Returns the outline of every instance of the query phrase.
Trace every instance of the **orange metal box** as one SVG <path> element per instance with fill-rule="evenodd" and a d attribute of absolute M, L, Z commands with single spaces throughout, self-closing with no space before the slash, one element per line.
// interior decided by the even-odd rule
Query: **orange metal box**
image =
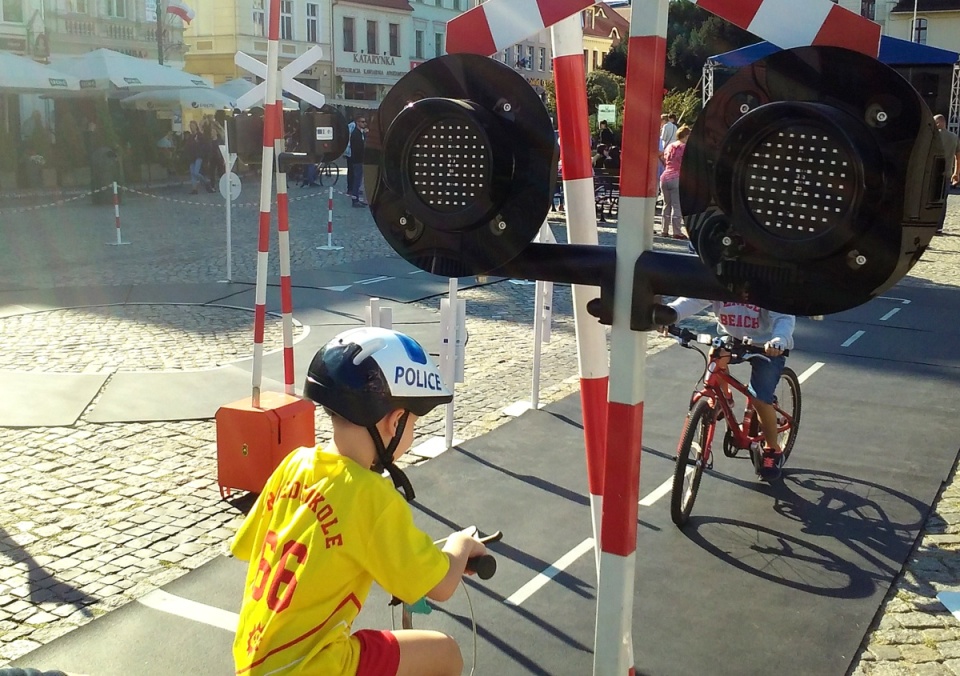
<path fill-rule="evenodd" d="M 272 472 L 289 453 L 300 446 L 315 446 L 314 402 L 278 392 L 262 392 L 258 409 L 253 406 L 250 397 L 222 406 L 215 415 L 217 445 L 218 481 L 222 498 L 228 496 L 232 488 L 260 493 Z"/>

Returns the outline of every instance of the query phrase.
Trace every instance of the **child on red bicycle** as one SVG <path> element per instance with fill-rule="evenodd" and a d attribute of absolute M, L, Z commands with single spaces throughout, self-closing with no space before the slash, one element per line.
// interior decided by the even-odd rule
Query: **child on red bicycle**
<path fill-rule="evenodd" d="M 776 412 L 772 405 L 776 386 L 784 368 L 786 359 L 782 352 L 793 348 L 794 315 L 772 312 L 755 305 L 680 297 L 667 304 L 677 312 L 678 322 L 695 314 L 712 305 L 716 316 L 720 333 L 743 339 L 750 339 L 754 344 L 763 345 L 768 359 L 750 359 L 752 371 L 748 390 L 755 401 L 755 407 L 765 441 L 762 455 L 761 478 L 771 480 L 779 477 L 782 464 L 782 451 L 778 441 Z M 720 368 L 726 368 L 728 362 L 721 357 Z"/>
<path fill-rule="evenodd" d="M 333 420 L 333 441 L 325 448 L 301 448 L 288 455 L 274 472 L 231 545 L 235 556 L 250 561 L 233 652 L 237 675 L 296 674 L 424 675 L 461 674 L 463 662 L 459 647 L 453 638 L 434 631 L 350 631 L 374 581 L 404 602 L 413 603 L 425 596 L 442 601 L 451 597 L 464 574 L 468 559 L 485 553 L 485 545 L 461 531 L 450 536 L 441 551 L 416 524 L 404 498 L 413 499 L 411 482 L 393 462 L 412 446 L 414 421 L 453 397 L 419 343 L 405 335 L 381 328 L 358 328 L 339 334 L 316 354 L 309 367 L 303 395 L 322 406 Z M 394 485 L 381 474 L 386 469 Z"/>

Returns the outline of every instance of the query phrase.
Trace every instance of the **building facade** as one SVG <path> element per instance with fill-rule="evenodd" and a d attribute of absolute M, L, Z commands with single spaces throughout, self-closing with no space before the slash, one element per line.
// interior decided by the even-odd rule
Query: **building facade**
<path fill-rule="evenodd" d="M 424 61 L 445 53 L 446 23 L 467 9 L 468 0 L 280 0 L 280 63 L 281 67 L 318 44 L 323 51 L 323 58 L 296 79 L 322 93 L 334 104 L 349 108 L 376 107 L 393 85 L 409 71 Z M 242 51 L 262 61 L 267 60 L 267 9 L 265 0 L 194 0 L 196 17 L 184 35 L 187 45 L 186 70 L 210 78 L 216 84 L 238 77 L 255 78 L 233 64 L 235 52 Z"/>
<path fill-rule="evenodd" d="M 0 5 L 0 50 L 31 57 L 39 61 L 45 61 L 52 55 L 76 55 L 99 48 L 107 48 L 137 57 L 159 60 L 159 44 L 162 43 L 165 61 L 183 64 L 183 25 L 181 20 L 165 13 L 160 14 L 161 42 L 157 38 L 157 0 L 4 0 Z"/>

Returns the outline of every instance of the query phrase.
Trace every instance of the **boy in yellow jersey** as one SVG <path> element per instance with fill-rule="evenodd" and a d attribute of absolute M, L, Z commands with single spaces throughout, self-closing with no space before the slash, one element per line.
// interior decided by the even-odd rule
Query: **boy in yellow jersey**
<path fill-rule="evenodd" d="M 231 545 L 235 557 L 250 561 L 233 653 L 237 675 L 252 676 L 303 674 L 380 676 L 461 674 L 463 662 L 457 642 L 438 631 L 350 631 L 374 581 L 391 594 L 411 604 L 425 596 L 442 602 L 452 595 L 464 573 L 468 559 L 485 553 L 484 545 L 463 531 L 449 536 L 442 550 L 413 523 L 412 513 L 404 498 L 414 499 L 411 483 L 393 461 L 411 447 L 415 420 L 453 397 L 419 343 L 403 334 L 380 328 L 357 328 L 338 335 L 317 353 L 308 369 L 303 395 L 325 408 L 333 422 L 333 442 L 325 448 L 300 448 L 285 458 L 272 475 Z M 386 469 L 394 484 L 381 475 Z"/>

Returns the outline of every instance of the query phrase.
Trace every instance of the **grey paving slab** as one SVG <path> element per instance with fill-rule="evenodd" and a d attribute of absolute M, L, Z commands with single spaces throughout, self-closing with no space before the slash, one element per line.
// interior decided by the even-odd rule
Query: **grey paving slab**
<path fill-rule="evenodd" d="M 373 258 L 344 263 L 332 267 L 329 269 L 355 273 L 360 273 L 372 277 L 383 275 L 392 276 L 401 276 L 419 270 L 415 266 L 398 256 L 390 256 L 386 257 Z"/>
<path fill-rule="evenodd" d="M 87 417 L 92 422 L 133 422 L 204 419 L 213 417 L 221 406 L 251 395 L 252 387 L 250 373 L 233 364 L 215 369 L 173 372 L 121 372 L 114 375 L 97 403 Z M 280 381 L 264 378 L 262 385 L 263 390 L 283 392 L 282 375 Z"/>
<path fill-rule="evenodd" d="M 291 274 L 291 282 L 294 287 L 316 288 L 335 287 L 353 284 L 357 281 L 371 277 L 368 273 L 346 271 L 333 268 L 322 268 L 310 270 L 294 270 Z M 245 276 L 234 281 L 252 285 L 257 282 L 254 276 Z M 280 282 L 279 276 L 271 276 L 268 280 L 268 286 L 279 286 Z"/>
<path fill-rule="evenodd" d="M 67 288 L 36 289 L 0 292 L 0 307 L 7 305 L 18 305 L 34 311 L 52 309 L 107 305 L 127 302 L 132 290 L 130 285 L 118 285 L 116 286 L 102 286 Z"/>
<path fill-rule="evenodd" d="M 0 381 L 3 385 L 0 389 L 0 427 L 49 427 L 74 425 L 103 386 L 110 374 L 73 374 L 5 371 L 0 373 Z"/>
<path fill-rule="evenodd" d="M 207 304 L 236 294 L 249 289 L 250 285 L 238 282 L 230 283 L 219 283 L 215 282 L 196 284 L 147 284 L 137 285 L 131 288 L 127 303 L 186 303 Z"/>
<path fill-rule="evenodd" d="M 415 272 L 409 274 L 379 281 L 355 285 L 350 288 L 350 292 L 361 293 L 374 297 L 380 297 L 403 302 L 411 302 L 448 294 L 449 289 L 449 279 L 421 272 Z M 503 278 L 493 277 L 468 277 L 458 280 L 459 288 L 464 289 L 487 284 L 499 282 Z"/>

